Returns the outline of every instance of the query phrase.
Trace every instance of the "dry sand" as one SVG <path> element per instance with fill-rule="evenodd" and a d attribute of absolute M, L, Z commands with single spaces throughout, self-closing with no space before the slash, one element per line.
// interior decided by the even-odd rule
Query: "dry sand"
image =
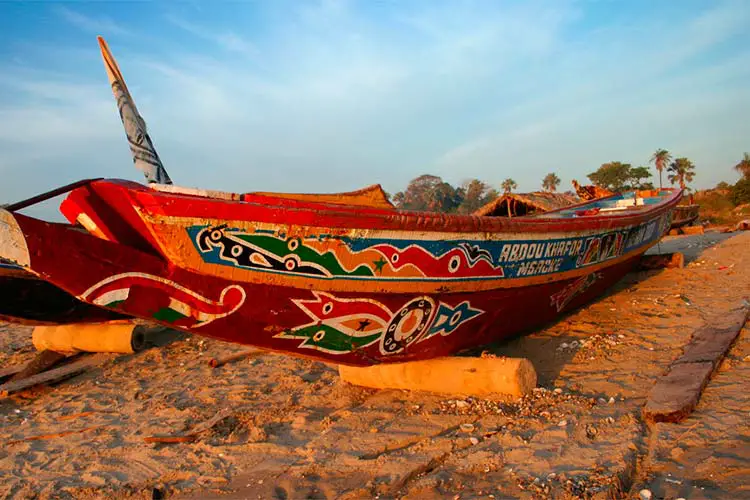
<path fill-rule="evenodd" d="M 647 425 L 639 414 L 654 381 L 680 353 L 695 327 L 742 304 L 750 292 L 750 233 L 727 235 L 711 233 L 700 236 L 667 238 L 661 245 L 663 251 L 686 250 L 690 264 L 684 269 L 631 274 L 607 296 L 541 331 L 485 349 L 499 355 L 530 357 L 539 372 L 540 389 L 520 402 L 450 397 L 400 391 L 371 391 L 340 382 L 333 366 L 271 354 L 211 369 L 207 359 L 243 350 L 238 346 L 185 335 L 161 348 L 119 358 L 55 386 L 22 393 L 0 403 L 0 495 L 9 498 L 356 498 L 385 497 L 514 498 L 637 498 L 640 489 L 651 489 L 654 498 L 750 498 L 750 395 L 746 385 L 750 374 L 750 330 L 747 325 L 707 388 L 697 409 L 684 423 Z M 33 357 L 29 328 L 0 324 L 0 367 Z M 194 443 L 146 444 L 144 436 L 183 433 L 226 408 L 232 414 Z M 34 440 L 28 438 L 70 431 L 67 435 Z"/>

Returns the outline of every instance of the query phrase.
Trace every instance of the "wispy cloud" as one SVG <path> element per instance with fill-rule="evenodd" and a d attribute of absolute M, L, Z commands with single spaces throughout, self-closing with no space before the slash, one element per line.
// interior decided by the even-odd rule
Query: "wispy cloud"
<path fill-rule="evenodd" d="M 231 31 L 215 31 L 215 28 L 211 28 L 203 27 L 197 24 L 189 22 L 184 19 L 172 14 L 165 16 L 169 22 L 183 30 L 197 37 L 211 42 L 225 50 L 248 56 L 256 56 L 258 52 L 256 46 L 235 33 Z"/>
<path fill-rule="evenodd" d="M 88 33 L 93 34 L 130 35 L 130 31 L 107 17 L 98 17 L 96 18 L 87 16 L 79 12 L 64 6 L 57 6 L 55 9 L 58 15 L 66 21 L 77 28 Z"/>

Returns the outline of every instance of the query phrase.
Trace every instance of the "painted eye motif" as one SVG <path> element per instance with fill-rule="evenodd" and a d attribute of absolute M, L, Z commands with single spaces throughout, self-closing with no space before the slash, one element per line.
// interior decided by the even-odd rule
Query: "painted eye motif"
<path fill-rule="evenodd" d="M 448 266 L 448 268 L 449 272 L 454 273 L 458 270 L 461 262 L 460 263 L 460 258 L 458 255 L 454 255 L 450 260 Z"/>
<path fill-rule="evenodd" d="M 318 330 L 320 331 L 316 332 L 312 338 L 314 342 L 319 342 L 323 339 L 325 335 L 325 331 L 323 330 Z"/>
<path fill-rule="evenodd" d="M 461 317 L 461 311 L 456 311 L 451 317 L 449 321 L 450 326 L 455 326 L 460 321 Z"/>
<path fill-rule="evenodd" d="M 323 314 L 327 315 L 331 313 L 333 309 L 333 304 L 332 302 L 328 302 L 323 306 L 322 310 Z"/>
<path fill-rule="evenodd" d="M 395 264 L 396 263 L 397 263 L 399 259 L 399 255 L 396 253 L 394 253 L 391 257 L 391 262 Z"/>
<path fill-rule="evenodd" d="M 288 245 L 288 249 L 291 251 L 295 251 L 298 247 L 299 249 L 299 240 L 295 238 L 296 239 L 293 239 L 289 240 Z"/>
<path fill-rule="evenodd" d="M 239 257 L 242 253 L 243 248 L 239 245 L 236 245 L 231 248 L 230 252 L 233 257 Z"/>
<path fill-rule="evenodd" d="M 222 233 L 220 230 L 216 229 L 210 232 L 209 238 L 213 241 L 217 241 L 216 242 L 220 241 L 222 237 Z"/>
<path fill-rule="evenodd" d="M 287 270 L 292 271 L 297 267 L 297 263 L 295 259 L 291 258 L 286 260 L 284 264 Z"/>

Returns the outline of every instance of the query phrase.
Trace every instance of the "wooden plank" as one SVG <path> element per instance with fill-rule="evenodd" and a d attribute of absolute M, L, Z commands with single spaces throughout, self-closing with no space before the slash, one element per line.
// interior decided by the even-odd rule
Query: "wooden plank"
<path fill-rule="evenodd" d="M 643 411 L 644 418 L 654 422 L 676 422 L 681 420 L 692 412 L 700 399 L 700 395 L 723 357 L 729 349 L 744 325 L 748 317 L 749 307 L 744 307 L 703 327 L 695 332 L 686 346 L 682 355 L 671 364 L 668 373 L 659 379 L 653 387 Z"/>
<path fill-rule="evenodd" d="M 36 357 L 24 366 L 22 370 L 13 375 L 10 381 L 15 381 L 27 378 L 42 372 L 51 368 L 67 357 L 69 355 L 50 350 L 43 350 L 37 353 Z"/>
<path fill-rule="evenodd" d="M 12 376 L 21 371 L 30 363 L 25 363 L 9 366 L 4 368 L 0 368 L 0 380 Z"/>
<path fill-rule="evenodd" d="M 87 356 L 80 359 L 69 364 L 40 373 L 21 380 L 10 381 L 0 386 L 0 398 L 4 398 L 13 393 L 41 384 L 60 381 L 73 376 L 89 368 L 97 366 L 114 357 L 112 354 L 99 353 L 94 355 Z"/>

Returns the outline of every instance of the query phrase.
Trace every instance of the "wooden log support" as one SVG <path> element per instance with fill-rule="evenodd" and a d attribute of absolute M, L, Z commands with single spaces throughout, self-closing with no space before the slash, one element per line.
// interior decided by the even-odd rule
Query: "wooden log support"
<path fill-rule="evenodd" d="M 114 321 L 105 323 L 79 324 L 44 326 L 35 327 L 32 334 L 32 341 L 37 350 L 52 350 L 60 352 L 96 352 L 131 353 L 138 352 L 146 347 L 146 331 L 147 327 L 127 321 Z"/>
<path fill-rule="evenodd" d="M 647 255 L 643 255 L 638 263 L 637 270 L 648 270 L 680 268 L 684 268 L 684 254 L 678 252 L 672 253 Z"/>
<path fill-rule="evenodd" d="M 338 366 L 341 379 L 351 384 L 380 389 L 400 389 L 425 391 L 437 393 L 473 395 L 501 394 L 518 397 L 528 394 L 537 384 L 537 375 L 531 362 L 524 358 L 502 358 L 447 357 L 420 361 L 377 365 L 365 367 Z"/>
<path fill-rule="evenodd" d="M 683 355 L 671 364 L 668 373 L 660 378 L 653 387 L 643 411 L 643 417 L 652 422 L 677 422 L 690 414 L 697 404 L 703 389 L 746 322 L 750 309 L 746 306 L 724 317 L 718 319 L 711 325 L 707 325 L 696 331 L 685 348 Z"/>
<path fill-rule="evenodd" d="M 97 366 L 110 359 L 113 355 L 105 354 L 94 354 L 96 355 L 87 356 L 63 366 L 46 371 L 20 380 L 10 381 L 0 386 L 0 398 L 4 398 L 13 393 L 30 388 L 36 385 L 60 381 L 73 376 L 89 368 Z"/>
<path fill-rule="evenodd" d="M 700 234 L 700 235 L 704 234 L 704 228 L 701 224 L 696 226 L 686 226 L 681 228 L 682 233 L 686 235 L 693 235 Z"/>

